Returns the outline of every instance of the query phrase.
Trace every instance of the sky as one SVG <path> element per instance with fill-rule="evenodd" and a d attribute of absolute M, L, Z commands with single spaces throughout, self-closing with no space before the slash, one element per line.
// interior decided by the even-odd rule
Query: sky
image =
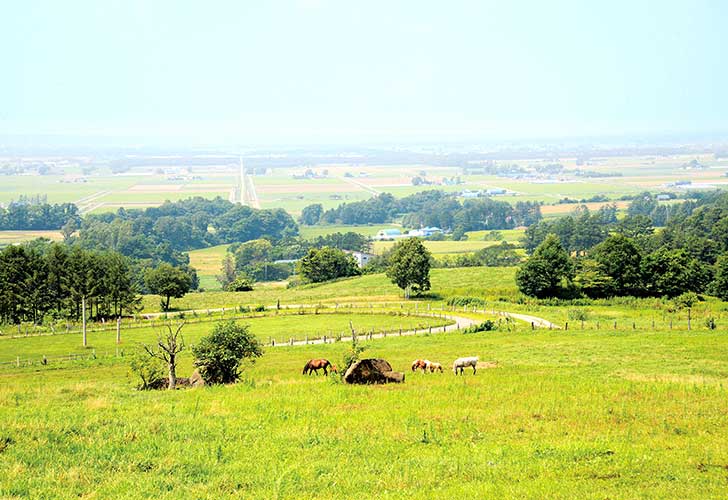
<path fill-rule="evenodd" d="M 75 1 L 0 0 L 0 135 L 45 134 L 142 138 L 149 141 L 165 138 L 214 143 L 267 144 L 473 140 L 672 134 L 723 134 L 728 132 L 728 64 L 724 64 L 728 47 L 728 2 L 714 1 L 436 1 L 255 0 L 241 1 Z"/>

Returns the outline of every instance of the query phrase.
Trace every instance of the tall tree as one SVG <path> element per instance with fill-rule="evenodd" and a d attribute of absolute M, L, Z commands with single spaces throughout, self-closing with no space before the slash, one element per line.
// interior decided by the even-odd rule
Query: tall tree
<path fill-rule="evenodd" d="M 396 243 L 393 247 L 388 259 L 389 263 L 386 273 L 390 280 L 405 292 L 405 296 L 409 299 L 410 291 L 417 295 L 431 288 L 429 276 L 432 256 L 419 238 L 407 238 Z"/>
<path fill-rule="evenodd" d="M 148 270 L 145 274 L 145 283 L 150 292 L 164 297 L 160 304 L 164 311 L 169 310 L 171 297 L 180 298 L 190 291 L 192 284 L 192 278 L 189 273 L 180 268 L 174 267 L 166 263 L 162 263 L 156 268 Z"/>

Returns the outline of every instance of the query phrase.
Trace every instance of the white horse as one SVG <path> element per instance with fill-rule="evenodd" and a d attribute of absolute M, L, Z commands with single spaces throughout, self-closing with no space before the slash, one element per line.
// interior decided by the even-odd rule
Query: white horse
<path fill-rule="evenodd" d="M 475 374 L 478 361 L 479 361 L 479 357 L 475 356 L 476 357 L 463 357 L 456 359 L 453 363 L 453 372 L 457 375 L 459 369 L 459 373 L 462 374 L 465 367 L 472 366 L 473 370 L 473 374 Z"/>

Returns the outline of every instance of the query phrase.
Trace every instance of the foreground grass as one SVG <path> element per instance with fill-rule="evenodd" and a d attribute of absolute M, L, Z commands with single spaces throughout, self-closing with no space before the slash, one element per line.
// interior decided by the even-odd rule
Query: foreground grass
<path fill-rule="evenodd" d="M 340 498 L 364 496 L 374 498 L 724 498 L 728 461 L 727 413 L 728 339 L 724 334 L 597 332 L 580 334 L 544 331 L 535 333 L 451 334 L 425 337 L 393 338 L 370 342 L 367 355 L 384 357 L 401 371 L 417 356 L 448 363 L 457 356 L 474 354 L 499 366 L 468 376 L 408 374 L 406 384 L 380 387 L 352 387 L 328 383 L 324 377 L 302 377 L 299 372 L 307 358 L 318 356 L 339 360 L 345 345 L 270 349 L 255 367 L 245 372 L 245 381 L 233 386 L 171 392 L 140 393 L 130 389 L 134 382 L 123 365 L 95 362 L 64 370 L 17 371 L 0 373 L 0 498 Z"/>

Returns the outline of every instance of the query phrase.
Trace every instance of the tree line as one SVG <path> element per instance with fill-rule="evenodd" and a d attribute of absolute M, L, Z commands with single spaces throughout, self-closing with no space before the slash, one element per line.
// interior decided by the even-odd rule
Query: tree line
<path fill-rule="evenodd" d="M 0 207 L 0 230 L 59 230 L 65 225 L 70 222 L 77 223 L 80 219 L 76 205 L 70 203 L 54 204 L 42 203 L 38 204 L 19 202 L 13 202 L 6 208 Z"/>
<path fill-rule="evenodd" d="M 274 241 L 298 234 L 298 226 L 291 216 L 282 209 L 257 209 L 232 203 L 219 197 L 211 200 L 199 197 L 195 197 L 175 202 L 166 201 L 163 205 L 139 210 L 128 210 L 121 208 L 115 213 L 87 215 L 83 221 L 78 238 L 79 244 L 86 249 L 112 250 L 137 259 L 148 259 L 154 262 L 167 262 L 174 265 L 188 264 L 188 258 L 183 252 L 221 244 L 264 238 Z"/>
<path fill-rule="evenodd" d="M 301 222 L 306 225 L 325 224 L 345 224 L 349 225 L 391 222 L 394 218 L 401 217 L 404 227 L 434 226 L 459 232 L 495 229 L 507 229 L 522 225 L 530 225 L 541 219 L 540 205 L 536 202 L 517 202 L 514 206 L 507 202 L 488 198 L 468 199 L 461 202 L 456 195 L 439 190 L 428 190 L 398 199 L 388 193 L 383 193 L 366 200 L 341 204 L 335 208 L 324 210 L 320 204 L 309 205 L 302 211 Z"/>

